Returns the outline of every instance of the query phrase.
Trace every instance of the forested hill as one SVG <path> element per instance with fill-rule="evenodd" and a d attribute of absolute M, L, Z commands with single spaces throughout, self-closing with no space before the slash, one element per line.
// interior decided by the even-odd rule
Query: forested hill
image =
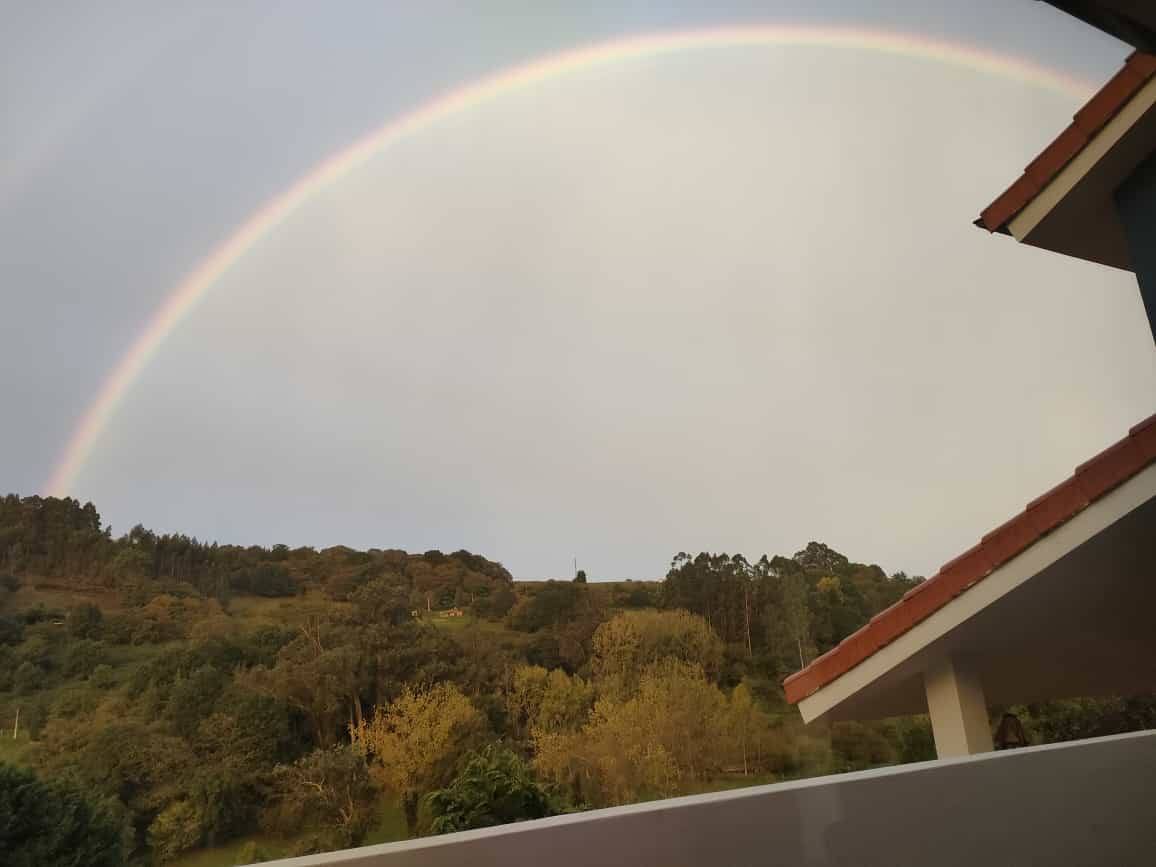
<path fill-rule="evenodd" d="M 501 564 L 467 552 L 236 547 L 135 528 L 113 539 L 93 506 L 66 499 L 7 496 L 0 501 L 0 806 L 19 818 L 0 825 L 0 852 L 28 864 L 226 865 L 513 821 L 568 811 L 933 757 L 925 718 L 838 724 L 818 733 L 804 728 L 781 694 L 781 678 L 843 639 L 919 580 L 854 561 L 816 541 L 791 556 L 676 555 L 662 582 L 513 581 Z M 1036 741 L 1125 730 L 1156 721 L 1156 702 L 1078 704 L 1022 717 Z"/>
<path fill-rule="evenodd" d="M 533 634 L 545 629 L 566 651 L 543 651 L 546 657 L 578 667 L 582 650 L 600 619 L 612 608 L 651 607 L 682 609 L 702 616 L 725 643 L 744 648 L 769 677 L 782 676 L 835 645 L 921 580 L 898 572 L 889 577 L 880 566 L 860 564 L 816 541 L 790 557 L 765 555 L 751 563 L 741 555 L 677 553 L 661 586 L 643 582 L 617 582 L 589 592 L 562 582 L 533 582 L 516 593 L 511 575 L 501 564 L 463 550 L 447 554 L 434 550 L 420 554 L 378 549 L 359 551 L 341 545 L 325 549 L 221 545 L 178 534 L 157 534 L 139 525 L 117 538 L 103 525 L 95 505 L 66 498 L 8 496 L 0 499 L 0 575 L 45 590 L 69 591 L 115 599 L 117 608 L 142 609 L 180 599 L 213 601 L 226 607 L 232 597 L 305 597 L 313 594 L 338 603 L 373 596 L 372 607 L 392 621 L 452 609 Z M 163 637 L 179 638 L 180 628 L 168 620 Z M 132 627 L 145 630 L 160 628 L 148 622 Z"/>
<path fill-rule="evenodd" d="M 178 534 L 157 534 L 138 525 L 119 538 L 113 538 L 92 503 L 80 504 L 75 499 L 7 496 L 0 500 L 0 574 L 36 577 L 38 583 L 72 589 L 105 589 L 122 591 L 130 601 L 161 593 L 178 596 L 200 596 L 224 601 L 235 595 L 282 597 L 300 595 L 312 588 L 321 589 L 333 600 L 346 600 L 359 586 L 385 577 L 399 592 L 395 601 L 402 608 L 438 609 L 469 604 L 485 614 L 496 603 L 504 614 L 513 603 L 510 573 L 500 564 L 469 552 L 409 554 L 398 550 L 357 551 L 340 545 L 326 549 L 221 545 Z"/>

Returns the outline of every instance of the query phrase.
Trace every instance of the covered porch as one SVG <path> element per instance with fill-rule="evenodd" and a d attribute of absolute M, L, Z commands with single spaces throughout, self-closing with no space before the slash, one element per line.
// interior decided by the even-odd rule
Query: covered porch
<path fill-rule="evenodd" d="M 1156 607 L 1156 415 L 1133 428 L 1127 437 L 1078 468 L 1075 474 L 1000 527 L 828 653 L 786 681 L 786 692 L 807 722 L 874 719 L 916 713 L 929 713 L 939 757 L 975 754 L 993 749 L 990 707 L 1058 698 L 1136 694 L 1156 690 L 1156 634 L 1150 614 Z"/>

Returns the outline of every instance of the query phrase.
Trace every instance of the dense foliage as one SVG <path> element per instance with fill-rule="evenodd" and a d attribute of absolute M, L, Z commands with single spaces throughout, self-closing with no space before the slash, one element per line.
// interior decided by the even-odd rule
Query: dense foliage
<path fill-rule="evenodd" d="M 781 678 L 847 636 L 920 580 L 855 562 L 815 541 L 792 556 L 677 555 L 663 582 L 514 581 L 502 565 L 471 553 L 223 546 L 137 528 L 114 538 L 91 503 L 10 495 L 0 500 L 0 755 L 29 770 L 4 767 L 0 807 L 16 818 L 0 827 L 6 852 L 27 851 L 33 864 L 169 863 L 197 850 L 235 842 L 221 863 L 326 850 L 376 840 L 482 826 L 569 810 L 933 757 L 930 729 L 922 718 L 836 725 L 823 734 L 805 730 L 781 694 Z M 1061 702 L 1016 709 L 1035 741 L 1102 734 L 1156 723 L 1156 703 L 1143 698 L 1108 702 Z M 65 843 L 88 860 L 68 861 Z"/>
<path fill-rule="evenodd" d="M 42 867 L 46 865 L 75 865 L 79 867 L 115 867 L 123 862 L 119 826 L 114 813 L 106 804 L 94 804 L 84 794 L 61 782 L 44 782 L 28 770 L 0 763 L 0 853 L 3 863 L 9 867 Z"/>
<path fill-rule="evenodd" d="M 499 744 L 492 744 L 468 758 L 460 771 L 446 788 L 435 790 L 426 797 L 430 831 L 436 834 L 487 827 L 551 815 L 557 810 L 546 788 L 536 780 L 528 763 L 515 752 Z"/>

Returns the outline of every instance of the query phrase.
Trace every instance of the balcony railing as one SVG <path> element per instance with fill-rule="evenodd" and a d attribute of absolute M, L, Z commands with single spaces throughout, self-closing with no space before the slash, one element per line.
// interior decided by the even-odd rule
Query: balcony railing
<path fill-rule="evenodd" d="M 576 867 L 580 865 L 695 867 L 734 865 L 839 865 L 937 867 L 956 865 L 1138 865 L 1156 864 L 1156 731 L 1139 733 L 803 780 L 593 811 L 480 830 L 272 862 L 281 867 L 317 865 L 352 867 L 509 867 Z"/>

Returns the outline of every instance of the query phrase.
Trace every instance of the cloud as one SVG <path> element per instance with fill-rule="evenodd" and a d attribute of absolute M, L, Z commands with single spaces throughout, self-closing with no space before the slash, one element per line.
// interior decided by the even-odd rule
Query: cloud
<path fill-rule="evenodd" d="M 593 576 L 655 577 L 678 549 L 790 553 L 813 538 L 890 569 L 929 573 L 1145 414 L 1156 382 L 1150 341 L 1132 276 L 1041 253 L 974 230 L 969 221 L 1055 132 L 1075 106 L 1017 83 L 920 62 L 851 51 L 710 51 L 601 69 L 546 84 L 449 120 L 389 152 L 312 202 L 236 267 L 165 347 L 126 404 L 81 478 L 81 488 L 110 514 L 233 541 L 469 548 L 502 560 L 520 577 L 564 574 L 574 554 Z"/>

